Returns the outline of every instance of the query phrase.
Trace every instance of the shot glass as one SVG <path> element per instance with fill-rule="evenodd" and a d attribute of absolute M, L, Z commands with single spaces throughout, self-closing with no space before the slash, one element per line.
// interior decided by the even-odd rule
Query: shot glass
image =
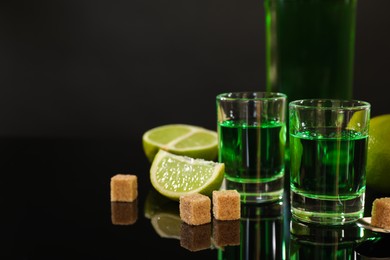
<path fill-rule="evenodd" d="M 216 99 L 217 107 L 217 122 L 218 128 L 219 150 L 218 159 L 225 164 L 225 182 L 224 184 L 227 189 L 235 189 L 240 193 L 241 201 L 245 203 L 259 203 L 280 200 L 283 195 L 285 162 L 284 160 L 286 136 L 286 101 L 287 97 L 284 93 L 262 92 L 231 92 L 219 94 Z"/>
<path fill-rule="evenodd" d="M 290 173 L 291 201 L 291 212 L 293 217 L 303 222 L 336 225 L 341 225 L 354 221 L 363 216 L 364 210 L 366 183 L 365 174 L 368 144 L 368 138 L 370 115 L 370 104 L 366 101 L 326 99 L 305 99 L 289 102 Z"/>

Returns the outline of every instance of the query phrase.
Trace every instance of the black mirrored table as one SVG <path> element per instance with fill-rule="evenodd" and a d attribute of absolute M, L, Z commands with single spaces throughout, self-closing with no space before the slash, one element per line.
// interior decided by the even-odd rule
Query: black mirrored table
<path fill-rule="evenodd" d="M 157 257 L 170 259 L 318 259 L 390 259 L 390 235 L 371 231 L 354 224 L 337 227 L 310 226 L 291 219 L 288 201 L 288 187 L 283 201 L 260 205 L 242 205 L 241 219 L 236 221 L 218 221 L 213 219 L 211 223 L 200 226 L 190 226 L 181 222 L 178 209 L 178 203 L 167 199 L 156 192 L 152 187 L 149 180 L 149 171 L 150 165 L 143 153 L 141 140 L 137 140 L 62 138 L 36 138 L 4 137 L 0 139 L 1 203 L 1 230 L 0 259 L 151 259 Z M 134 174 L 138 177 L 138 199 L 131 203 L 110 203 L 110 178 L 117 173 Z M 376 194 L 367 190 L 365 215 L 370 215 L 372 201 L 384 194 Z"/>

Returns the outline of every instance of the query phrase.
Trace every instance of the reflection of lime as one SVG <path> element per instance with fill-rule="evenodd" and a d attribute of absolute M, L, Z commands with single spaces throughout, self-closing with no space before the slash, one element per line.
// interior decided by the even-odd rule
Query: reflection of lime
<path fill-rule="evenodd" d="M 168 198 L 162 195 L 155 190 L 151 189 L 148 194 L 145 202 L 144 209 L 144 213 L 145 217 L 151 219 L 151 223 L 157 234 L 165 238 L 173 238 L 180 239 L 180 229 L 181 221 L 179 211 L 179 203 Z"/>
<path fill-rule="evenodd" d="M 159 149 L 162 149 L 178 155 L 184 155 L 195 158 L 201 158 L 207 160 L 214 160 L 217 158 L 218 150 L 217 132 L 196 126 L 183 124 L 169 124 L 153 128 L 144 133 L 142 139 L 144 152 L 150 162 L 152 162 L 155 155 Z"/>
<path fill-rule="evenodd" d="M 184 156 L 176 155 L 163 150 L 159 150 L 154 159 L 150 169 L 150 179 L 153 186 L 159 193 L 171 199 L 178 201 L 181 195 L 197 192 L 209 196 L 211 196 L 213 190 L 218 190 L 222 184 L 225 166 L 221 163 L 200 159 L 196 159 Z"/>
<path fill-rule="evenodd" d="M 164 238 L 171 238 L 180 239 L 180 229 L 182 222 L 181 218 L 180 218 L 179 214 L 163 213 L 157 213 L 152 216 L 151 221 L 152 225 L 154 228 L 157 234 Z"/>
<path fill-rule="evenodd" d="M 179 215 L 179 203 L 168 198 L 162 195 L 152 188 L 149 192 L 146 198 L 144 206 L 144 216 L 147 218 L 151 219 L 155 214 L 160 213 L 167 213 Z"/>
<path fill-rule="evenodd" d="M 371 118 L 370 123 L 369 135 L 368 150 L 367 163 L 366 174 L 367 186 L 379 192 L 390 194 L 390 114 L 385 114 Z"/>

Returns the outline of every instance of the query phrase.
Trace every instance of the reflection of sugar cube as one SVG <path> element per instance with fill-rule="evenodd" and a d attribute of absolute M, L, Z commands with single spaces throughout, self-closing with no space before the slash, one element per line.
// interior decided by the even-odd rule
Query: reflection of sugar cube
<path fill-rule="evenodd" d="M 209 197 L 205 195 L 197 193 L 192 194 L 184 195 L 180 197 L 180 203 L 179 207 L 180 213 L 180 218 L 186 223 L 190 225 L 199 225 L 211 222 L 211 201 Z"/>
<path fill-rule="evenodd" d="M 180 230 L 180 244 L 182 247 L 187 249 L 191 251 L 198 251 L 206 249 L 209 249 L 211 246 L 211 223 L 209 223 L 201 225 L 189 225 L 186 223 L 182 223 Z"/>
<path fill-rule="evenodd" d="M 374 226 L 386 229 L 390 229 L 390 197 L 386 198 L 378 198 L 374 200 L 372 205 L 371 220 L 371 224 Z"/>
<path fill-rule="evenodd" d="M 212 195 L 213 205 L 213 214 L 215 219 L 220 220 L 235 220 L 240 219 L 241 215 L 240 200 L 240 194 L 235 190 L 215 190 Z"/>
<path fill-rule="evenodd" d="M 138 213 L 137 200 L 136 200 L 132 202 L 111 202 L 111 214 L 112 224 L 117 225 L 129 225 L 133 224 L 137 221 L 138 215 Z"/>
<path fill-rule="evenodd" d="M 218 247 L 230 246 L 235 245 L 239 245 L 240 243 L 240 220 L 231 220 L 227 221 L 217 220 L 214 217 L 213 222 L 213 238 L 214 244 Z"/>
<path fill-rule="evenodd" d="M 117 174 L 111 178 L 111 184 L 110 182 L 111 192 L 111 201 L 115 201 L 130 202 L 134 201 L 137 197 L 138 196 L 137 183 L 137 177 L 136 175 L 124 174 Z"/>

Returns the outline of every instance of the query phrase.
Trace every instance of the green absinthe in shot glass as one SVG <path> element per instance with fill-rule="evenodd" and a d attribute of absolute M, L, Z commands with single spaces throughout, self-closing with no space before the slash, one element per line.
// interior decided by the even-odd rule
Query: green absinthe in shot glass
<path fill-rule="evenodd" d="M 319 219 L 324 218 L 331 222 L 333 217 L 335 222 L 339 222 L 341 217 L 345 223 L 362 217 L 364 205 L 366 157 L 368 140 L 368 135 L 352 130 L 342 130 L 341 132 L 336 129 L 328 128 L 317 129 L 314 130 L 307 129 L 290 135 L 291 164 L 290 169 L 292 205 L 293 213 L 301 218 L 316 218 L 312 215 L 314 211 Z M 337 137 L 334 133 L 338 133 Z"/>
<path fill-rule="evenodd" d="M 279 181 L 274 185 L 280 185 L 279 180 L 283 179 L 284 171 L 284 160 L 285 134 L 286 128 L 285 123 L 270 121 L 266 123 L 262 122 L 260 126 L 256 123 L 238 122 L 229 120 L 218 123 L 218 128 L 220 139 L 220 144 L 219 161 L 225 162 L 226 175 L 226 179 L 233 182 L 244 183 L 269 183 L 271 186 L 273 181 Z M 247 192 L 257 192 L 249 190 Z"/>

